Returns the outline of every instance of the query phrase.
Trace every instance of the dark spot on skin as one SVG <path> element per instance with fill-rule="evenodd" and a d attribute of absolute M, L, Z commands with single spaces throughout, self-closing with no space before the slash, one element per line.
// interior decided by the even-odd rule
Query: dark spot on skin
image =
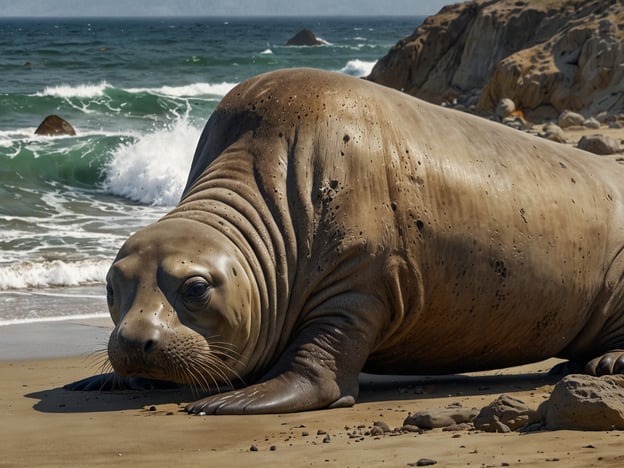
<path fill-rule="evenodd" d="M 338 181 L 334 179 L 335 180 L 331 180 L 329 185 L 331 189 L 336 190 L 338 186 Z"/>
<path fill-rule="evenodd" d="M 559 164 L 561 168 L 567 168 L 567 167 L 564 163 L 560 162 Z"/>
<path fill-rule="evenodd" d="M 526 215 L 526 210 L 524 208 L 520 208 L 519 212 L 521 217 L 525 223 L 529 223 L 528 222 L 525 215 Z"/>
<path fill-rule="evenodd" d="M 343 142 L 345 143 L 349 142 L 350 138 L 350 136 L 346 134 L 343 137 Z"/>
<path fill-rule="evenodd" d="M 396 211 L 397 207 L 397 204 L 395 202 L 391 202 L 391 207 L 393 211 Z"/>
<path fill-rule="evenodd" d="M 493 265 L 492 265 L 494 270 L 501 279 L 503 279 L 507 277 L 508 272 L 504 262 L 500 260 L 496 260 L 498 261 L 495 261 Z"/>
<path fill-rule="evenodd" d="M 234 276 L 237 276 L 237 272 L 235 268 L 232 268 L 232 272 Z"/>
<path fill-rule="evenodd" d="M 422 232 L 424 228 L 424 222 L 420 219 L 416 221 L 416 225 L 419 230 L 420 231 Z"/>

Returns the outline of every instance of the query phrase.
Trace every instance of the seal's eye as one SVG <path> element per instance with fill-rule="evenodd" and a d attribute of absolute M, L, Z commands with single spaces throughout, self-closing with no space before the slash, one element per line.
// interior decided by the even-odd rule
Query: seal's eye
<path fill-rule="evenodd" d="M 211 285 L 203 278 L 199 277 L 194 277 L 187 280 L 182 287 L 182 295 L 184 302 L 188 305 L 192 305 L 209 302 Z"/>

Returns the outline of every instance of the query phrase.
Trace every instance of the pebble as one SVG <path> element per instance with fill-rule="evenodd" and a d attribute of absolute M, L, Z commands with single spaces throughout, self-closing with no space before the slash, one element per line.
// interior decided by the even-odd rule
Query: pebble
<path fill-rule="evenodd" d="M 371 436 L 383 436 L 385 431 L 379 426 L 373 426 L 373 428 L 371 428 L 370 433 Z"/>
<path fill-rule="evenodd" d="M 401 427 L 401 431 L 406 432 L 424 433 L 424 430 L 415 425 L 411 425 L 407 424 L 409 425 L 404 425 Z"/>
<path fill-rule="evenodd" d="M 408 466 L 429 466 L 437 464 L 437 461 L 432 459 L 424 458 L 420 458 L 417 462 L 408 464 Z"/>
<path fill-rule="evenodd" d="M 391 432 L 391 430 L 388 424 L 382 421 L 375 421 L 373 424 L 373 430 L 375 427 L 379 428 L 384 432 Z"/>

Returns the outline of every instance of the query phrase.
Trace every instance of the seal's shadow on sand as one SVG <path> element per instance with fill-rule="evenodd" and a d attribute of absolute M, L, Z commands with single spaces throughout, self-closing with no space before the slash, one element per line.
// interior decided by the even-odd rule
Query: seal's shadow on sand
<path fill-rule="evenodd" d="M 452 396 L 468 396 L 493 395 L 495 399 L 499 394 L 523 391 L 531 391 L 547 385 L 554 385 L 563 376 L 539 373 L 493 375 L 472 375 L 460 374 L 436 376 L 384 376 L 365 374 L 360 374 L 360 395 L 358 399 L 358 403 L 372 403 L 387 400 L 408 400 L 442 398 Z"/>
<path fill-rule="evenodd" d="M 360 394 L 357 404 L 399 400 L 406 401 L 458 396 L 498 395 L 504 393 L 535 390 L 546 385 L 551 385 L 557 382 L 561 376 L 551 376 L 545 373 L 529 373 L 527 374 L 493 375 L 399 376 L 385 376 L 366 374 L 360 374 Z M 57 388 L 26 394 L 25 397 L 38 400 L 32 407 L 37 411 L 47 413 L 84 413 L 142 409 L 149 410 L 150 406 L 166 405 L 178 405 L 180 411 L 184 410 L 182 404 L 196 400 L 204 396 L 185 387 L 176 389 L 129 391 L 69 391 L 62 388 Z"/>
<path fill-rule="evenodd" d="M 115 411 L 148 408 L 153 405 L 178 404 L 199 399 L 199 395 L 186 388 L 155 390 L 99 391 L 71 391 L 60 388 L 53 389 L 30 393 L 24 396 L 38 401 L 32 407 L 37 411 L 47 413 L 83 413 Z"/>

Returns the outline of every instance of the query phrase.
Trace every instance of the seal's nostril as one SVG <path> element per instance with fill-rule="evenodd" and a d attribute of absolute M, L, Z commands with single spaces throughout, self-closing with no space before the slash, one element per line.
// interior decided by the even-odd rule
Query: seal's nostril
<path fill-rule="evenodd" d="M 155 349 L 157 344 L 155 340 L 149 339 L 151 340 L 147 340 L 143 348 L 144 352 L 148 353 Z"/>

